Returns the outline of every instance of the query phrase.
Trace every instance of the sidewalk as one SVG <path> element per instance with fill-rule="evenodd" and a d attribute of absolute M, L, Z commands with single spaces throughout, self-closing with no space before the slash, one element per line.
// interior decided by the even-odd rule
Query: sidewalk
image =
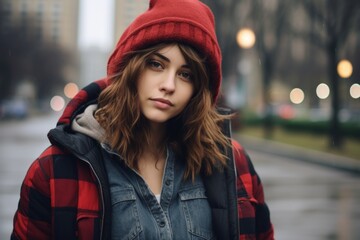
<path fill-rule="evenodd" d="M 360 160 L 340 156 L 328 153 L 313 150 L 268 140 L 247 136 L 237 134 L 233 134 L 233 138 L 239 141 L 239 142 L 245 149 L 254 150 L 265 153 L 269 153 L 298 160 L 312 163 L 316 164 L 349 172 L 350 173 L 358 175 L 360 174 Z"/>

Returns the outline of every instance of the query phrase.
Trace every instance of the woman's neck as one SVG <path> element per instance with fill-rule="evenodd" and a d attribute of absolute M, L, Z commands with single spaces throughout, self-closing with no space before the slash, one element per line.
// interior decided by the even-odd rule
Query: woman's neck
<path fill-rule="evenodd" d="M 166 130 L 166 126 L 162 123 L 150 123 L 149 136 L 148 143 L 147 143 L 149 150 L 156 152 L 157 152 L 157 149 L 162 149 L 165 143 L 166 136 L 165 138 Z"/>
<path fill-rule="evenodd" d="M 166 159 L 166 147 L 165 138 L 166 128 L 162 125 L 154 124 L 150 125 L 149 139 L 147 139 L 147 143 L 142 146 L 144 147 L 140 157 L 138 160 L 138 171 L 148 185 L 151 190 L 154 194 L 160 194 L 162 186 L 162 181 Z"/>

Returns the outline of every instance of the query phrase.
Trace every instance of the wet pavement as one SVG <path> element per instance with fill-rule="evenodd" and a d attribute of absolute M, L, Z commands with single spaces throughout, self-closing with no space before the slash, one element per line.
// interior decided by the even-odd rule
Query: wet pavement
<path fill-rule="evenodd" d="M 263 153 L 248 151 L 254 162 L 255 167 L 261 178 L 264 184 L 266 198 L 271 212 L 271 216 L 275 229 L 276 239 L 289 240 L 353 240 L 360 239 L 360 177 L 341 171 L 339 171 L 321 166 Z"/>
<path fill-rule="evenodd" d="M 12 228 L 12 222 L 13 216 L 17 208 L 19 197 L 20 187 L 27 170 L 30 165 L 49 144 L 46 137 L 47 133 L 56 123 L 57 115 L 50 115 L 43 117 L 35 117 L 22 121 L 10 121 L 0 122 L 0 151 L 1 155 L 0 162 L 0 240 L 9 239 Z"/>
<path fill-rule="evenodd" d="M 263 151 L 265 147 L 257 148 L 252 146 L 259 146 L 256 141 L 249 144 L 244 144 L 254 163 L 256 169 L 264 184 L 267 201 L 270 208 L 272 220 L 275 228 L 275 237 L 279 240 L 360 240 L 360 175 L 332 167 L 311 163 L 311 158 L 315 162 L 323 157 L 328 160 L 329 156 L 322 156 L 304 151 L 297 152 L 291 150 L 292 154 L 280 154 L 275 148 L 269 147 L 270 151 Z M 55 126 L 57 115 L 49 115 L 42 117 L 34 117 L 25 121 L 11 122 L 0 122 L 0 151 L 1 155 L 0 162 L 0 239 L 9 239 L 12 226 L 12 219 L 18 203 L 20 186 L 26 172 L 31 163 L 48 145 L 46 134 L 51 127 Z M 344 159 L 334 157 L 332 161 L 340 161 Z M 304 154 L 307 154 L 307 161 L 303 161 Z"/>

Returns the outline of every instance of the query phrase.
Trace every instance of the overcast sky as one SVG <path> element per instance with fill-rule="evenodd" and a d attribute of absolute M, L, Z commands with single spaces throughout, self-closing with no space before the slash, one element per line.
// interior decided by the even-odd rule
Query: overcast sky
<path fill-rule="evenodd" d="M 106 50 L 113 47 L 112 45 L 113 35 L 113 24 L 111 20 L 113 19 L 113 0 L 80 0 L 80 9 L 79 42 L 79 47 L 84 48 L 91 46 L 96 46 Z"/>

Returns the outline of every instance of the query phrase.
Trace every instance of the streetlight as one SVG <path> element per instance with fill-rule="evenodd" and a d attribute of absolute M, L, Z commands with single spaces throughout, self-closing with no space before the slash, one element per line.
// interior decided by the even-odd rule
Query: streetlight
<path fill-rule="evenodd" d="M 355 99 L 360 98 L 360 84 L 354 83 L 356 84 L 353 84 L 350 88 L 350 93 L 351 97 Z"/>
<path fill-rule="evenodd" d="M 64 88 L 64 92 L 65 96 L 71 99 L 72 98 L 77 94 L 79 90 L 78 86 L 74 83 L 69 83 L 67 84 L 66 84 Z"/>
<path fill-rule="evenodd" d="M 325 99 L 329 96 L 330 92 L 330 90 L 327 84 L 323 83 L 322 83 L 317 86 L 316 91 L 317 96 L 321 99 Z"/>
<path fill-rule="evenodd" d="M 53 111 L 57 111 L 57 112 L 62 110 L 64 108 L 65 104 L 65 100 L 60 96 L 55 96 L 51 99 L 50 104 L 50 105 Z"/>
<path fill-rule="evenodd" d="M 242 48 L 248 49 L 249 48 L 253 47 L 255 43 L 256 39 L 255 34 L 252 29 L 246 28 L 244 28 L 239 30 L 236 37 L 238 45 Z"/>
<path fill-rule="evenodd" d="M 291 102 L 295 104 L 299 104 L 303 102 L 305 97 L 303 90 L 302 90 L 299 88 L 294 88 L 290 93 L 290 98 Z"/>
<path fill-rule="evenodd" d="M 337 66 L 337 70 L 338 74 L 341 78 L 348 78 L 352 75 L 353 69 L 353 67 L 350 61 L 345 59 L 344 59 L 340 61 L 339 62 Z"/>

